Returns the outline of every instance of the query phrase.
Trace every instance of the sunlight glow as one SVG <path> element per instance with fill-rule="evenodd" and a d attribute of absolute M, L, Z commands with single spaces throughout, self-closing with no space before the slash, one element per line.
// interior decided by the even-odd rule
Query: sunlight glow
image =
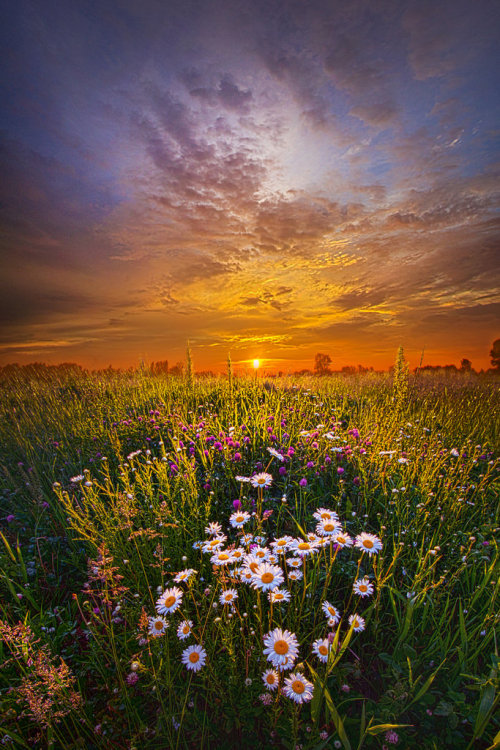
<path fill-rule="evenodd" d="M 253 361 L 253 365 L 254 369 L 258 369 L 259 367 L 260 362 L 259 359 L 254 359 Z"/>

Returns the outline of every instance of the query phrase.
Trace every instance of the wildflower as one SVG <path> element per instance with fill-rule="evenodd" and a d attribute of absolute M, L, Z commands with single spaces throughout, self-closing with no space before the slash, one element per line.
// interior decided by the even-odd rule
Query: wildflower
<path fill-rule="evenodd" d="M 281 454 L 273 448 L 271 447 L 267 447 L 267 451 L 271 454 L 270 455 L 276 458 L 283 463 L 284 459 L 284 458 L 282 454 Z"/>
<path fill-rule="evenodd" d="M 180 640 L 184 640 L 188 638 L 191 633 L 191 630 L 193 626 L 193 622 L 189 620 L 185 620 L 180 623 L 177 629 L 177 636 Z"/>
<path fill-rule="evenodd" d="M 234 589 L 228 589 L 225 591 L 223 591 L 219 597 L 220 604 L 227 605 L 232 604 L 238 597 L 238 592 Z"/>
<path fill-rule="evenodd" d="M 365 628 L 365 620 L 359 615 L 355 614 L 349 616 L 349 624 L 353 629 L 354 632 L 362 632 Z"/>
<path fill-rule="evenodd" d="M 268 669 L 263 673 L 262 678 L 264 683 L 268 689 L 273 691 L 277 689 L 279 680 L 278 672 L 273 669 Z"/>
<path fill-rule="evenodd" d="M 268 597 L 269 601 L 273 603 L 289 602 L 291 597 L 290 598 L 290 594 L 289 590 L 277 588 L 269 592 Z"/>
<path fill-rule="evenodd" d="M 327 601 L 325 600 L 322 606 L 323 611 L 327 617 L 333 619 L 336 625 L 340 620 L 340 611 L 336 607 L 332 605 Z"/>
<path fill-rule="evenodd" d="M 253 540 L 253 535 L 251 534 L 244 534 L 241 539 L 244 545 L 249 545 Z"/>
<path fill-rule="evenodd" d="M 353 585 L 353 589 L 354 593 L 362 597 L 364 597 L 372 595 L 374 591 L 373 585 L 369 581 L 367 578 L 357 579 Z"/>
<path fill-rule="evenodd" d="M 271 475 L 265 472 L 262 472 L 251 477 L 250 481 L 253 487 L 263 488 L 268 487 L 272 484 L 273 478 Z"/>
<path fill-rule="evenodd" d="M 356 536 L 355 542 L 355 546 L 362 550 L 362 551 L 367 552 L 370 556 L 379 552 L 382 548 L 382 543 L 380 539 L 375 535 L 364 532 L 363 531 L 360 535 Z"/>
<path fill-rule="evenodd" d="M 149 623 L 148 632 L 155 637 L 162 636 L 165 632 L 169 625 L 168 621 L 160 616 L 149 618 Z"/>
<path fill-rule="evenodd" d="M 389 743 L 393 744 L 397 744 L 399 740 L 399 737 L 397 733 L 392 730 L 388 730 L 385 735 L 385 738 Z"/>
<path fill-rule="evenodd" d="M 339 530 L 334 534 L 333 539 L 334 543 L 338 545 L 341 548 L 345 547 L 349 547 L 353 545 L 353 540 L 348 534 L 341 530 Z"/>
<path fill-rule="evenodd" d="M 210 536 L 217 536 L 221 533 L 222 529 L 222 527 L 220 523 L 216 522 L 210 522 L 206 528 L 205 529 L 205 533 Z"/>
<path fill-rule="evenodd" d="M 262 693 L 259 697 L 259 699 L 263 704 L 267 706 L 271 704 L 273 701 L 273 699 L 270 693 Z"/>
<path fill-rule="evenodd" d="M 70 482 L 74 483 L 78 483 L 82 482 L 85 478 L 85 476 L 80 474 L 70 478 Z"/>
<path fill-rule="evenodd" d="M 301 673 L 292 673 L 289 677 L 285 679 L 283 691 L 285 695 L 299 704 L 310 701 L 313 696 L 313 684 L 308 681 Z"/>
<path fill-rule="evenodd" d="M 301 570 L 296 569 L 292 569 L 292 570 L 288 572 L 288 579 L 291 581 L 297 581 L 302 579 L 303 578 L 303 574 Z"/>
<path fill-rule="evenodd" d="M 329 735 L 327 731 L 324 730 L 320 732 L 319 737 L 322 740 L 327 740 Z"/>
<path fill-rule="evenodd" d="M 127 675 L 126 681 L 129 686 L 133 686 L 137 683 L 139 679 L 139 675 L 136 672 L 132 672 Z"/>
<path fill-rule="evenodd" d="M 246 553 L 245 549 L 241 548 L 237 548 L 233 550 L 232 549 L 232 554 L 233 560 L 237 561 L 239 560 L 243 560 L 246 555 Z"/>
<path fill-rule="evenodd" d="M 302 564 L 300 559 L 296 557 L 296 558 L 287 559 L 287 565 L 292 568 L 300 568 Z"/>
<path fill-rule="evenodd" d="M 234 513 L 228 518 L 230 523 L 233 528 L 240 528 L 246 523 L 247 523 L 250 518 L 250 514 L 246 511 L 238 511 Z"/>
<path fill-rule="evenodd" d="M 253 573 L 251 569 L 249 568 L 244 568 L 239 571 L 239 576 L 241 581 L 245 583 L 251 583 L 251 582 L 253 578 Z"/>
<path fill-rule="evenodd" d="M 265 562 L 256 566 L 252 581 L 252 586 L 263 591 L 268 591 L 280 586 L 284 581 L 284 576 L 280 567 Z"/>
<path fill-rule="evenodd" d="M 249 554 L 245 556 L 244 561 L 245 568 L 250 569 L 252 573 L 255 573 L 258 566 L 260 564 L 264 561 L 257 557 L 253 554 Z"/>
<path fill-rule="evenodd" d="M 264 636 L 264 655 L 267 655 L 267 659 L 276 667 L 292 668 L 294 662 L 298 654 L 298 642 L 296 636 L 287 630 L 284 631 L 280 628 L 276 628 Z"/>
<path fill-rule="evenodd" d="M 235 480 L 239 482 L 245 483 L 249 483 L 251 482 L 251 478 L 237 475 L 236 477 L 235 475 Z"/>
<path fill-rule="evenodd" d="M 302 487 L 306 487 L 307 485 L 307 479 L 305 478 L 301 478 L 299 482 L 299 485 Z"/>
<path fill-rule="evenodd" d="M 204 553 L 213 553 L 223 545 L 227 538 L 224 534 L 204 543 L 202 548 Z"/>
<path fill-rule="evenodd" d="M 182 654 L 182 663 L 190 670 L 197 672 L 205 665 L 206 659 L 206 651 L 202 646 L 197 644 L 198 645 L 193 645 L 184 650 Z"/>
<path fill-rule="evenodd" d="M 174 577 L 174 582 L 179 583 L 184 581 L 188 581 L 197 571 L 194 569 L 186 569 L 177 573 Z"/>
<path fill-rule="evenodd" d="M 252 549 L 252 553 L 255 558 L 260 562 L 264 562 L 268 558 L 269 552 L 267 548 L 263 547 L 257 547 Z"/>
<path fill-rule="evenodd" d="M 177 610 L 182 602 L 183 593 L 178 587 L 174 587 L 171 589 L 166 589 L 156 602 L 156 608 L 159 614 L 163 615 L 164 614 L 171 613 Z"/>
<path fill-rule="evenodd" d="M 279 561 L 279 557 L 277 555 L 273 554 L 269 554 L 267 557 L 267 562 L 273 565 L 278 565 Z"/>
<path fill-rule="evenodd" d="M 288 544 L 292 541 L 292 537 L 288 536 L 284 536 L 274 540 L 271 544 L 272 549 L 275 553 L 286 552 L 288 548 Z"/>
<path fill-rule="evenodd" d="M 233 563 L 234 559 L 231 551 L 225 551 L 223 550 L 218 552 L 211 557 L 211 562 L 215 565 L 219 566 L 223 566 Z"/>
<path fill-rule="evenodd" d="M 340 527 L 340 521 L 333 519 L 327 519 L 320 522 L 316 525 L 316 533 L 321 536 L 327 536 L 334 535 Z"/>
<path fill-rule="evenodd" d="M 302 556 L 308 556 L 312 554 L 316 551 L 317 547 L 316 543 L 303 540 L 304 539 L 296 538 L 298 539 L 293 539 L 289 546 L 290 551 L 294 552 L 294 554 Z"/>
<path fill-rule="evenodd" d="M 326 663 L 328 660 L 328 656 L 330 648 L 330 644 L 327 638 L 323 639 L 320 638 L 313 642 L 312 649 L 313 651 L 318 657 L 321 662 Z"/>

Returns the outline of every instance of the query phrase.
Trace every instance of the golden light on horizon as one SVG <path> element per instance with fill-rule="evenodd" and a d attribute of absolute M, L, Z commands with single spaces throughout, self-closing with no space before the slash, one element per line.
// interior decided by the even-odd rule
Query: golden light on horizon
<path fill-rule="evenodd" d="M 254 359 L 253 362 L 253 366 L 256 371 L 259 367 L 260 363 L 259 359 Z"/>

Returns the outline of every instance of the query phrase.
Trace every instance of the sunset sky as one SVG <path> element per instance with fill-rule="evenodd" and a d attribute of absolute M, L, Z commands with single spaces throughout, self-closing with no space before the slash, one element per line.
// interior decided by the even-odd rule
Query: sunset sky
<path fill-rule="evenodd" d="M 489 349 L 500 333 L 499 256 L 500 4 L 495 0 L 80 0 L 19 0 L 2 6 L 0 30 L 2 44 L 0 362 L 79 362 L 88 367 L 137 365 L 140 360 L 183 360 L 189 338 L 196 369 L 223 369 L 228 352 L 241 369 L 258 357 L 265 366 L 285 371 L 313 366 L 316 352 L 329 353 L 334 368 L 359 363 L 385 369 L 402 343 L 413 367 L 425 349 L 424 364 L 456 362 L 467 356 L 477 368 L 489 366 Z"/>

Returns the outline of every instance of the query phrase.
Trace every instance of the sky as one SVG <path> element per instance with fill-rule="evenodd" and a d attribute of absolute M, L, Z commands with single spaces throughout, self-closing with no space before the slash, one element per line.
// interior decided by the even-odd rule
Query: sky
<path fill-rule="evenodd" d="M 258 357 L 265 368 L 285 371 L 313 366 L 316 352 L 328 353 L 334 369 L 359 364 L 386 369 L 401 344 L 411 364 L 459 363 L 466 356 L 476 368 L 488 367 L 492 342 L 500 336 L 499 256 L 500 4 L 493 0 L 46 0 L 1 4 L 0 362 L 78 362 L 89 368 L 137 366 L 140 361 L 183 360 L 189 339 L 196 369 L 223 370 L 229 352 L 237 370 Z"/>

